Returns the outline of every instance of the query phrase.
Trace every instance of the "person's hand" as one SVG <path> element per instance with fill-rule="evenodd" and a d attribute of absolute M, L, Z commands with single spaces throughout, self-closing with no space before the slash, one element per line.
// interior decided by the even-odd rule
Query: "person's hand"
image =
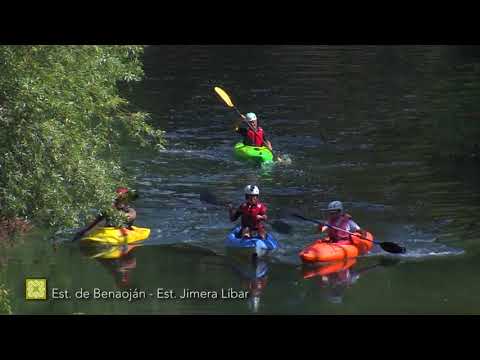
<path fill-rule="evenodd" d="M 264 220 L 264 216 L 260 215 L 258 215 L 256 216 L 257 220 Z"/>
<path fill-rule="evenodd" d="M 233 209 L 233 205 L 230 203 L 229 202 L 226 206 L 228 210 L 232 210 Z"/>
<path fill-rule="evenodd" d="M 246 116 L 242 114 L 241 113 L 241 117 L 244 119 L 242 120 L 246 120 Z"/>

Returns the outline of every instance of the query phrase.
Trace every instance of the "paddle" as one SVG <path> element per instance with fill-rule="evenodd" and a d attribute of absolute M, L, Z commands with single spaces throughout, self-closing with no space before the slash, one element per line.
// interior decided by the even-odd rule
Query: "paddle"
<path fill-rule="evenodd" d="M 227 206 L 230 202 L 220 199 L 208 189 L 205 189 L 200 192 L 200 200 L 203 202 L 219 206 Z M 280 233 L 287 234 L 291 233 L 291 225 L 281 221 L 275 219 L 271 224 L 274 229 Z"/>
<path fill-rule="evenodd" d="M 219 87 L 215 87 L 214 90 L 227 105 L 228 106 L 232 108 L 241 116 L 243 120 L 252 131 L 258 136 L 258 134 L 256 130 L 251 126 L 249 122 L 245 120 L 245 116 L 239 111 L 233 103 L 230 97 L 224 90 Z M 280 157 L 275 155 L 274 151 L 271 148 L 270 150 L 274 156 L 275 157 L 277 157 L 277 161 L 283 161 Z M 268 144 L 263 140 L 263 144 L 267 146 L 269 148 Z"/>
<path fill-rule="evenodd" d="M 102 220 L 105 218 L 101 216 L 97 216 L 93 222 L 85 227 L 76 232 L 72 240 L 74 243 L 74 241 L 78 241 L 80 239 L 89 231 L 95 226 Z M 139 192 L 133 189 L 130 189 L 128 193 L 127 198 L 128 202 L 132 202 L 138 199 L 139 197 Z"/>
<path fill-rule="evenodd" d="M 222 89 L 219 87 L 215 87 L 214 90 L 227 105 L 228 106 L 232 108 L 243 118 L 245 118 L 245 117 L 236 107 L 231 100 L 231 99 L 227 93 Z"/>
<path fill-rule="evenodd" d="M 312 219 L 307 218 L 301 215 L 295 213 L 290 215 L 301 219 L 307 221 L 329 227 L 338 231 L 342 231 L 351 235 L 354 235 L 365 240 L 370 241 L 378 245 L 387 252 L 397 254 L 406 252 L 406 248 L 402 247 L 395 243 L 389 242 L 380 242 L 374 241 L 359 235 L 336 227 L 320 221 Z"/>
<path fill-rule="evenodd" d="M 97 216 L 93 222 L 85 227 L 76 232 L 72 240 L 73 242 L 77 241 L 82 238 L 85 234 L 100 222 L 103 218 L 99 216 Z"/>

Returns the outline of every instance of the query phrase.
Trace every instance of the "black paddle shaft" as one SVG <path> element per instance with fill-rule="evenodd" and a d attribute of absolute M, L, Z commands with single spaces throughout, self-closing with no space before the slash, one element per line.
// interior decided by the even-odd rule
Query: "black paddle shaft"
<path fill-rule="evenodd" d="M 353 234 L 354 235 L 378 245 L 384 250 L 391 253 L 397 253 L 397 254 L 406 252 L 406 248 L 402 247 L 395 243 L 389 242 L 378 242 L 364 237 L 357 234 Z M 330 227 L 337 230 L 347 232 L 345 233 L 351 234 L 353 233 L 351 233 L 345 230 L 335 227 L 323 222 L 316 220 L 307 218 L 301 215 L 297 214 L 292 214 L 292 216 L 299 218 L 303 220 Z"/>

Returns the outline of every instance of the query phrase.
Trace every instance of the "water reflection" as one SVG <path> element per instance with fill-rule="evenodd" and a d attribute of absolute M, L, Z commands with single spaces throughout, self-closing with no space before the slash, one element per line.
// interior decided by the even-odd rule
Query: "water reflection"
<path fill-rule="evenodd" d="M 351 258 L 346 260 L 323 264 L 304 264 L 302 268 L 303 278 L 314 281 L 321 293 L 321 297 L 333 304 L 342 304 L 347 289 L 352 287 L 362 276 L 374 270 L 398 264 L 401 260 L 394 258 L 383 258 L 379 261 L 371 265 L 361 267 L 357 267 L 357 259 Z"/>
<path fill-rule="evenodd" d="M 251 257 L 250 260 L 230 258 L 230 264 L 235 273 L 241 278 L 243 288 L 247 290 L 249 294 L 248 301 L 248 306 L 251 312 L 256 313 L 259 311 L 261 300 L 261 296 L 267 285 L 268 275 L 268 264 L 264 259 L 256 257 Z"/>
<path fill-rule="evenodd" d="M 132 270 L 137 267 L 137 261 L 134 252 L 137 248 L 141 246 L 140 244 L 129 245 L 125 244 L 126 245 L 106 246 L 99 246 L 85 245 L 80 247 L 81 253 L 85 256 L 91 259 L 95 259 L 99 263 L 113 276 L 115 283 L 118 288 L 125 288 L 132 287 L 130 279 Z"/>

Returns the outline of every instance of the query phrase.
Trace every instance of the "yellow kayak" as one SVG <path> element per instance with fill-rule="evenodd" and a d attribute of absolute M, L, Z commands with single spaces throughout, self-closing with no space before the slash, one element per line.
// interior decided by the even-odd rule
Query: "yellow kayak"
<path fill-rule="evenodd" d="M 129 244 L 138 242 L 144 240 L 148 238 L 150 234 L 150 228 L 143 228 L 132 226 L 132 230 L 123 228 L 123 229 L 112 227 L 105 227 L 99 228 L 95 230 L 83 238 L 82 237 L 82 241 L 89 241 L 115 245 Z"/>

